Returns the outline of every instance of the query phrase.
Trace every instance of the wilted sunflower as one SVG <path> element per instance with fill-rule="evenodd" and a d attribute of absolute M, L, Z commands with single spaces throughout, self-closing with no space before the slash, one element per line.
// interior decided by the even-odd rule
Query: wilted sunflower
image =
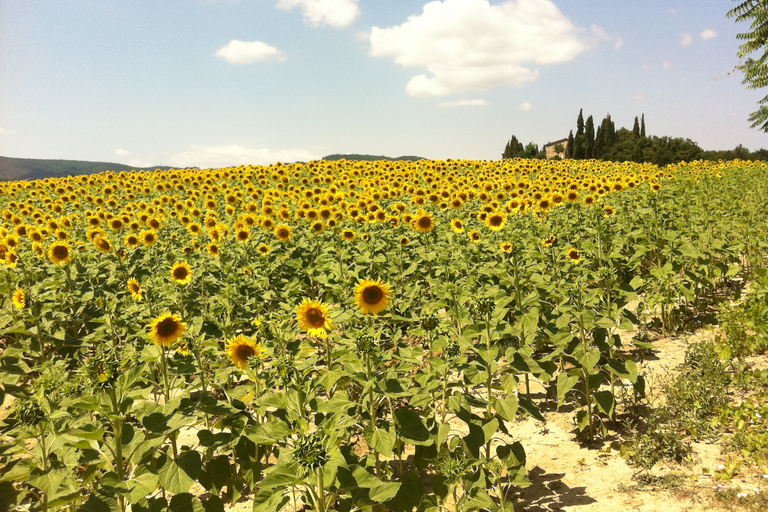
<path fill-rule="evenodd" d="M 377 281 L 365 280 L 359 283 L 355 289 L 355 293 L 357 305 L 364 314 L 376 314 L 387 308 L 389 304 L 391 291 L 388 284 Z"/>
<path fill-rule="evenodd" d="M 149 329 L 149 335 L 157 345 L 171 347 L 175 341 L 183 336 L 187 329 L 186 324 L 182 322 L 179 316 L 171 313 L 165 313 L 152 320 Z"/>
<path fill-rule="evenodd" d="M 274 232 L 275 236 L 280 240 L 285 242 L 289 240 L 292 236 L 292 231 L 290 227 L 286 225 L 280 225 L 274 228 Z"/>
<path fill-rule="evenodd" d="M 227 354 L 234 365 L 243 370 L 247 368 L 251 357 L 257 357 L 263 361 L 266 357 L 265 349 L 260 343 L 256 343 L 254 339 L 243 335 L 240 335 L 227 341 Z"/>
<path fill-rule="evenodd" d="M 414 229 L 422 233 L 431 232 L 435 227 L 435 222 L 432 214 L 424 210 L 419 210 L 416 215 L 412 222 L 412 225 Z"/>
<path fill-rule="evenodd" d="M 50 246 L 49 251 L 49 257 L 51 261 L 55 264 L 62 264 L 71 261 L 71 250 L 69 244 L 65 241 L 61 241 L 55 243 Z"/>
<path fill-rule="evenodd" d="M 185 262 L 178 263 L 178 262 L 173 265 L 171 271 L 171 275 L 174 281 L 178 284 L 186 284 L 190 282 L 192 278 L 192 274 L 191 267 Z"/>
<path fill-rule="evenodd" d="M 550 247 L 555 244 L 557 240 L 555 236 L 551 235 L 542 240 L 542 246 L 545 247 Z"/>
<path fill-rule="evenodd" d="M 571 248 L 567 251 L 566 255 L 569 260 L 574 263 L 579 263 L 581 260 L 581 256 L 580 252 L 576 249 L 575 248 Z"/>
<path fill-rule="evenodd" d="M 460 234 L 460 233 L 464 233 L 465 229 L 464 224 L 462 220 L 458 218 L 454 218 L 451 222 L 451 227 L 454 232 Z"/>
<path fill-rule="evenodd" d="M 134 299 L 138 301 L 142 300 L 143 296 L 142 291 L 140 284 L 136 279 L 132 278 L 127 282 L 127 287 Z"/>
<path fill-rule="evenodd" d="M 492 213 L 487 216 L 485 221 L 488 228 L 494 231 L 500 231 L 505 225 L 507 221 L 507 216 L 502 213 Z"/>
<path fill-rule="evenodd" d="M 26 305 L 26 297 L 23 289 L 17 287 L 14 292 L 12 298 L 12 302 L 14 306 L 18 309 L 23 309 Z"/>
<path fill-rule="evenodd" d="M 305 299 L 296 309 L 296 317 L 301 329 L 305 331 L 311 336 L 326 337 L 328 332 L 332 329 L 332 322 L 329 316 L 329 307 L 321 302 Z"/>

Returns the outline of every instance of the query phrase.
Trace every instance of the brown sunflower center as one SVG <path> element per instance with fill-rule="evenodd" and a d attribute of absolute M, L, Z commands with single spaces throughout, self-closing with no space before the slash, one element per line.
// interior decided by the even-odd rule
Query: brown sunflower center
<path fill-rule="evenodd" d="M 166 318 L 157 324 L 156 331 L 158 335 L 164 337 L 168 337 L 173 335 L 177 332 L 178 328 L 176 321 L 172 318 Z"/>
<path fill-rule="evenodd" d="M 502 223 L 502 218 L 499 216 L 493 216 L 490 218 L 490 222 L 492 226 L 496 227 L 501 225 Z"/>
<path fill-rule="evenodd" d="M 186 279 L 189 274 L 189 273 L 186 268 L 182 267 L 178 267 L 174 269 L 173 274 L 174 279 L 179 280 L 181 280 Z"/>
<path fill-rule="evenodd" d="M 286 238 L 290 235 L 289 234 L 287 229 L 279 229 L 277 233 L 278 237 L 285 238 Z"/>
<path fill-rule="evenodd" d="M 60 246 L 54 246 L 53 250 L 53 254 L 55 258 L 60 259 L 66 259 L 69 255 L 69 251 L 67 247 L 59 245 Z"/>
<path fill-rule="evenodd" d="M 431 219 L 428 217 L 421 217 L 418 221 L 418 225 L 423 228 L 427 228 L 431 226 Z"/>
<path fill-rule="evenodd" d="M 306 318 L 309 324 L 316 328 L 324 326 L 325 320 L 323 313 L 317 308 L 309 308 L 306 313 Z"/>
<path fill-rule="evenodd" d="M 241 360 L 246 361 L 252 356 L 256 355 L 256 351 L 255 348 L 249 345 L 243 344 L 244 345 L 239 345 L 236 349 L 237 358 Z"/>
<path fill-rule="evenodd" d="M 384 293 L 382 289 L 378 286 L 368 286 L 363 290 L 362 297 L 365 302 L 372 305 L 377 304 L 383 299 Z"/>

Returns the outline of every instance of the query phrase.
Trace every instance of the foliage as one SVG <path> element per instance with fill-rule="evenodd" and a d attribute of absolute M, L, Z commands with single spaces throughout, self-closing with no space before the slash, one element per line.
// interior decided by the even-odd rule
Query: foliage
<path fill-rule="evenodd" d="M 746 41 L 739 47 L 738 56 L 742 58 L 748 57 L 743 63 L 737 66 L 744 74 L 743 83 L 747 84 L 747 89 L 759 89 L 768 85 L 768 72 L 766 71 L 768 55 L 768 23 L 768 3 L 764 0 L 745 0 L 741 1 L 739 5 L 727 13 L 727 17 L 735 17 L 737 22 L 746 21 L 752 22 L 750 26 L 751 31 L 737 34 L 737 38 Z M 760 107 L 748 117 L 752 127 L 768 132 L 768 95 L 758 102 Z M 750 57 L 754 52 L 758 52 L 757 58 Z"/>

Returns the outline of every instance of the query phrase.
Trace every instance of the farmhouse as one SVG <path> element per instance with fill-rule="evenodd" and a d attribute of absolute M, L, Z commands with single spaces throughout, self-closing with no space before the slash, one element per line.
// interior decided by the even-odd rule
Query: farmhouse
<path fill-rule="evenodd" d="M 568 142 L 568 138 L 563 139 L 548 143 L 544 145 L 544 149 L 546 157 L 548 160 L 558 156 L 562 159 L 565 159 L 565 152 L 567 148 Z M 562 151 L 558 152 L 554 148 L 559 145 L 563 146 L 562 147 Z"/>

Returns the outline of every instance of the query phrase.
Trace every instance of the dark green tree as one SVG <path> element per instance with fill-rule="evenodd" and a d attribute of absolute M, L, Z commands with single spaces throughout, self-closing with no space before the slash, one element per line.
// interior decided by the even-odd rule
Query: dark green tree
<path fill-rule="evenodd" d="M 509 159 L 523 156 L 522 154 L 525 149 L 522 143 L 513 135 L 510 140 L 507 144 L 502 155 L 502 159 Z"/>
<path fill-rule="evenodd" d="M 634 123 L 632 131 L 635 136 L 638 137 L 640 136 L 640 127 L 638 117 L 636 116 L 634 120 Z"/>
<path fill-rule="evenodd" d="M 565 150 L 565 157 L 566 159 L 571 158 L 573 158 L 574 139 L 573 130 L 569 131 L 568 141 Z"/>
<path fill-rule="evenodd" d="M 577 119 L 577 130 L 576 134 L 574 138 L 573 151 L 573 159 L 585 159 L 585 127 L 583 115 L 583 109 L 580 109 L 579 115 Z"/>
<path fill-rule="evenodd" d="M 587 119 L 585 126 L 585 158 L 590 159 L 595 158 L 595 130 L 593 118 L 591 114 Z"/>
<path fill-rule="evenodd" d="M 644 117 L 644 112 L 641 117 L 640 133 L 640 137 L 645 138 L 646 136 L 646 131 Z"/>
<path fill-rule="evenodd" d="M 768 0 L 747 0 L 740 2 L 738 6 L 727 13 L 727 17 L 735 17 L 737 22 L 746 21 L 752 22 L 750 26 L 751 31 L 737 34 L 737 38 L 746 42 L 739 46 L 738 55 L 740 59 L 747 58 L 745 62 L 735 67 L 744 73 L 744 79 L 742 83 L 747 84 L 747 89 L 758 89 L 768 86 Z M 758 110 L 750 114 L 749 119 L 752 128 L 757 128 L 768 133 L 768 95 L 758 102 L 759 106 Z M 747 57 L 757 51 L 757 58 Z"/>

